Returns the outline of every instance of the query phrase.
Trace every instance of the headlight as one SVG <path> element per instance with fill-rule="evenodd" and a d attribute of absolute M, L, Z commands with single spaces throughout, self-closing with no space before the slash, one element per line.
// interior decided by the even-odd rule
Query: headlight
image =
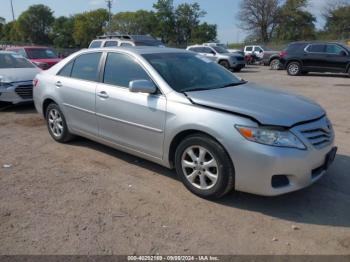
<path fill-rule="evenodd" d="M 13 86 L 9 83 L 4 82 L 0 82 L 0 88 L 8 88 Z"/>
<path fill-rule="evenodd" d="M 301 149 L 306 149 L 305 145 L 292 133 L 290 131 L 286 131 L 266 128 L 262 127 L 248 127 L 235 125 L 236 128 L 243 137 L 250 141 L 266 145 L 281 147 L 287 147 Z"/>

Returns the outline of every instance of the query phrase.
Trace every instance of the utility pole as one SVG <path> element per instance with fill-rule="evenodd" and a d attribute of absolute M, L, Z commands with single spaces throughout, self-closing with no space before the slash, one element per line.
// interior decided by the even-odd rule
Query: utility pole
<path fill-rule="evenodd" d="M 12 0 L 10 0 L 10 1 L 12 12 L 13 21 L 15 21 L 15 17 L 14 12 L 13 4 Z"/>
<path fill-rule="evenodd" d="M 107 4 L 109 15 L 108 30 L 109 33 L 111 33 L 111 27 L 112 13 L 111 15 L 112 4 L 113 0 L 105 0 Z"/>

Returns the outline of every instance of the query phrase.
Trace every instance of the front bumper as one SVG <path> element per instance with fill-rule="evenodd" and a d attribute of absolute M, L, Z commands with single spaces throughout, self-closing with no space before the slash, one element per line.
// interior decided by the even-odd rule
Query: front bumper
<path fill-rule="evenodd" d="M 300 138 L 307 148 L 306 150 L 302 150 L 291 148 L 274 147 L 251 142 L 244 139 L 238 144 L 231 144 L 228 150 L 235 168 L 235 190 L 261 195 L 272 196 L 284 194 L 304 188 L 312 184 L 321 178 L 325 174 L 330 163 L 330 161 L 327 162 L 327 155 L 331 152 L 334 147 L 334 133 L 327 144 L 320 146 L 322 147 L 315 146 L 299 134 L 301 128 L 297 127 L 290 130 Z M 277 187 L 273 185 L 273 176 L 281 176 L 289 178 L 287 183 Z M 309 125 L 311 129 L 317 121 Z M 322 122 L 322 119 L 317 122 Z"/>
<path fill-rule="evenodd" d="M 245 61 L 237 61 L 239 62 L 231 63 L 230 66 L 232 69 L 241 69 L 245 67 L 246 65 Z"/>
<path fill-rule="evenodd" d="M 33 90 L 32 81 L 28 82 L 19 83 L 8 88 L 1 88 L 0 86 L 0 101 L 5 102 L 16 104 L 24 102 L 32 102 L 33 100 Z"/>

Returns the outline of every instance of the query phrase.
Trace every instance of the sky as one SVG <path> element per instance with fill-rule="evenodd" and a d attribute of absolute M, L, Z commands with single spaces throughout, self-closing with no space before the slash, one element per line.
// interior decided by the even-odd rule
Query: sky
<path fill-rule="evenodd" d="M 238 27 L 237 14 L 239 7 L 240 0 L 174 0 L 175 6 L 181 3 L 189 3 L 198 2 L 203 10 L 207 11 L 207 15 L 201 20 L 209 23 L 218 24 L 218 40 L 224 43 L 230 43 L 243 41 L 247 33 Z M 30 5 L 37 4 L 43 4 L 49 6 L 54 12 L 54 16 L 66 16 L 103 7 L 102 8 L 106 7 L 105 0 L 12 0 L 13 2 L 15 15 L 17 18 L 19 14 L 27 9 Z M 153 4 L 157 0 L 113 0 L 113 13 L 124 11 L 134 11 L 140 9 L 151 10 Z M 309 0 L 310 4 L 309 11 L 315 15 L 318 18 L 317 27 L 321 27 L 323 24 L 321 13 L 323 8 L 327 2 L 334 1 L 332 0 Z M 10 0 L 0 0 L 1 5 L 0 12 L 0 17 L 4 17 L 7 21 L 11 21 L 12 19 Z"/>

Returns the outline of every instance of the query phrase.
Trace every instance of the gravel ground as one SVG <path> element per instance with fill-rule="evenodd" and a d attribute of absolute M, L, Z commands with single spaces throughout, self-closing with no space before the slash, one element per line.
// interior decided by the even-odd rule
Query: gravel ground
<path fill-rule="evenodd" d="M 326 176 L 313 186 L 291 194 L 272 198 L 234 192 L 220 201 L 212 202 L 201 199 L 188 192 L 177 178 L 175 173 L 157 165 L 81 138 L 67 145 L 55 143 L 49 136 L 44 122 L 30 104 L 3 109 L 0 114 L 0 254 L 234 254 L 350 254 L 350 79 L 342 76 L 313 75 L 300 77 L 290 77 L 283 71 L 271 71 L 266 67 L 251 66 L 238 75 L 247 80 L 302 94 L 315 100 L 325 107 L 335 126 L 339 151 L 334 164 Z"/>

